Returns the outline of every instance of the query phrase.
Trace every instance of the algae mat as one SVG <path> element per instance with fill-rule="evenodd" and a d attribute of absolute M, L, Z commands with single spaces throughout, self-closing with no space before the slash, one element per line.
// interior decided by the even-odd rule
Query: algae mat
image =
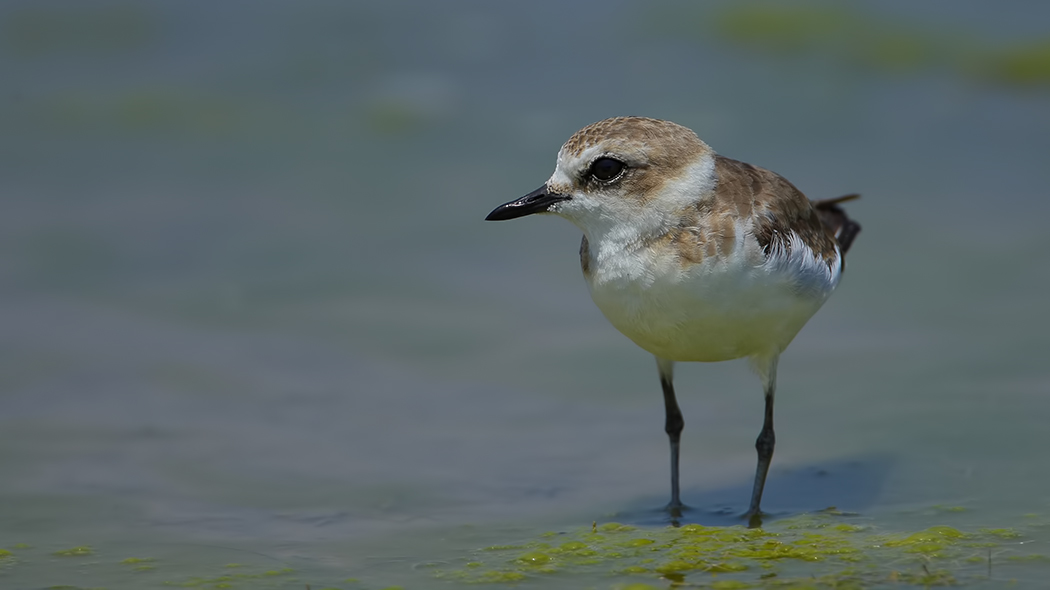
<path fill-rule="evenodd" d="M 140 588 L 375 590 L 392 588 L 388 580 L 397 579 L 405 587 L 451 588 L 467 585 L 472 587 L 599 588 L 638 590 L 649 588 L 708 588 L 722 590 L 753 588 L 816 589 L 921 588 L 953 586 L 970 588 L 1039 586 L 1039 581 L 1050 579 L 1050 517 L 1026 514 L 1018 527 L 972 529 L 937 524 L 917 531 L 885 531 L 869 518 L 831 510 L 775 521 L 762 529 L 726 526 L 639 527 L 616 523 L 593 524 L 569 531 L 545 533 L 531 540 L 466 550 L 450 559 L 414 562 L 409 578 L 399 571 L 374 571 L 359 577 L 351 569 L 340 575 L 321 574 L 309 566 L 285 563 L 263 554 L 217 547 L 211 564 L 156 547 L 154 554 L 132 556 L 112 554 L 101 548 L 79 545 L 58 550 L 18 543 L 0 551 L 0 587 L 17 581 L 19 571 L 48 571 L 50 583 L 33 587 L 69 590 Z M 962 508 L 937 508 L 947 522 Z M 222 562 L 234 555 L 239 561 Z"/>
<path fill-rule="evenodd" d="M 613 523 L 594 525 L 570 533 L 550 533 L 531 543 L 483 548 L 452 567 L 435 567 L 435 577 L 460 583 L 497 584 L 571 585 L 571 579 L 592 581 L 595 575 L 609 577 L 606 587 L 639 590 L 644 588 L 691 587 L 727 590 L 749 588 L 815 588 L 854 589 L 887 587 L 980 586 L 1008 581 L 1050 579 L 1050 555 L 1039 552 L 1049 548 L 1032 542 L 1049 528 L 1045 520 L 1029 514 L 1029 526 L 966 531 L 941 524 L 913 532 L 886 532 L 861 518 L 831 509 L 822 513 L 802 515 L 773 523 L 764 529 L 748 529 L 741 526 L 711 527 L 692 524 L 676 528 L 648 529 Z"/>

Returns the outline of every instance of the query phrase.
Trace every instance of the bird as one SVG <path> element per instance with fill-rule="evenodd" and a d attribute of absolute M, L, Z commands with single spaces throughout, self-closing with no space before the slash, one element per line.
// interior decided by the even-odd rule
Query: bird
<path fill-rule="evenodd" d="M 752 528 L 762 526 L 761 500 L 775 445 L 773 413 L 778 361 L 781 353 L 838 286 L 844 269 L 844 257 L 861 228 L 839 205 L 860 195 L 812 201 L 785 178 L 769 170 L 719 155 L 687 127 L 665 120 L 631 116 L 609 118 L 584 127 L 571 136 L 559 150 L 553 175 L 538 189 L 493 209 L 485 220 L 502 221 L 534 214 L 553 214 L 567 219 L 584 232 L 578 257 L 593 302 L 616 329 L 655 357 L 665 408 L 665 430 L 670 443 L 671 499 L 666 508 L 675 523 L 686 507 L 681 500 L 679 480 L 680 439 L 685 424 L 674 390 L 674 365 L 679 362 L 715 362 L 747 358 L 762 384 L 765 403 L 764 421 L 755 445 L 758 457 L 750 504 L 744 516 Z"/>

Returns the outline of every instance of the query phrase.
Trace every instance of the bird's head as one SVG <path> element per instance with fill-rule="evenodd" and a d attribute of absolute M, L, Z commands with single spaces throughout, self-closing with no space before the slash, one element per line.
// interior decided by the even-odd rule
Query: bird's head
<path fill-rule="evenodd" d="M 592 124 L 575 133 L 560 149 L 554 173 L 544 185 L 523 197 L 499 206 L 488 215 L 487 220 L 508 220 L 536 213 L 552 213 L 570 220 L 588 234 L 627 225 L 644 230 L 657 230 L 684 207 L 694 203 L 715 185 L 714 152 L 689 129 L 668 121 L 636 117 L 617 117 Z"/>

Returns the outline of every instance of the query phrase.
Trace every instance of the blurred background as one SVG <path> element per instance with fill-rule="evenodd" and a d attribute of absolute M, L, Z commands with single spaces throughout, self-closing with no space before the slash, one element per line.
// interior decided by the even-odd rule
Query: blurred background
<path fill-rule="evenodd" d="M 98 558 L 90 562 L 27 557 L 0 572 L 10 588 L 74 584 L 136 587 L 117 558 L 151 556 L 184 569 L 156 569 L 157 582 L 229 562 L 293 569 L 316 585 L 353 576 L 364 586 L 435 583 L 416 564 L 552 529 L 605 520 L 658 524 L 668 488 L 663 411 L 653 360 L 608 325 L 590 301 L 577 264 L 578 230 L 557 217 L 484 224 L 491 208 L 535 189 L 550 176 L 558 147 L 579 127 L 613 115 L 645 115 L 685 124 L 720 153 L 778 171 L 814 199 L 862 192 L 847 209 L 863 225 L 841 287 L 781 359 L 777 416 L 778 445 L 764 506 L 779 516 L 836 505 L 876 518 L 884 526 L 908 526 L 931 506 L 959 506 L 955 526 L 1005 526 L 1023 514 L 1047 512 L 1050 381 L 1047 303 L 1050 190 L 1050 5 L 1036 0 L 903 2 L 412 2 L 8 2 L 0 5 L 0 544 L 51 552 L 87 544 Z M 682 465 L 684 498 L 697 522 L 725 525 L 746 508 L 762 405 L 759 383 L 742 361 L 712 365 L 680 365 L 677 382 L 686 422 Z"/>

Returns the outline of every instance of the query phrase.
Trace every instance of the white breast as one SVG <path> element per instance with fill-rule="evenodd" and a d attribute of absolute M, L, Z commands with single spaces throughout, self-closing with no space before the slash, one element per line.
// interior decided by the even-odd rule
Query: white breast
<path fill-rule="evenodd" d="M 659 357 L 675 361 L 720 361 L 751 356 L 768 356 L 780 353 L 828 297 L 838 283 L 841 261 L 837 259 L 831 270 L 794 236 L 789 240 L 790 250 L 775 251 L 767 262 L 752 234 L 740 231 L 737 246 L 729 256 L 708 258 L 698 264 L 682 264 L 671 249 L 646 247 L 623 247 L 609 242 L 592 247 L 588 283 L 593 300 L 612 324 L 642 348 Z"/>

